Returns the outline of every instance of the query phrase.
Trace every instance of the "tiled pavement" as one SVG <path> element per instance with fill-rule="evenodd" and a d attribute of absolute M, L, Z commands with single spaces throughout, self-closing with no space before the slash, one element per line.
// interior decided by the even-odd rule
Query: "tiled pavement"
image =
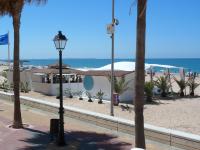
<path fill-rule="evenodd" d="M 46 112 L 28 107 L 22 106 L 22 112 L 23 122 L 29 124 L 30 126 L 26 128 L 22 129 L 14 129 L 7 127 L 12 123 L 13 109 L 13 104 L 5 102 L 0 100 L 0 150 L 41 150 L 45 149 L 54 150 L 99 150 L 130 150 L 132 147 L 132 142 L 134 141 L 134 137 L 126 134 L 119 133 L 93 125 L 84 122 L 69 118 L 65 118 L 65 137 L 67 145 L 64 147 L 59 148 L 50 140 L 49 129 L 49 123 L 50 118 L 56 118 L 57 115 Z M 171 147 L 160 143 L 147 140 L 147 150 L 180 150 L 177 148 Z"/>

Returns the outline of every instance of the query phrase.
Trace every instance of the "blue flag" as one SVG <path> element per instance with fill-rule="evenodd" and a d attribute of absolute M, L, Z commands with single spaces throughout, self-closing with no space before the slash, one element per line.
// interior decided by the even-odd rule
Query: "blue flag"
<path fill-rule="evenodd" d="M 0 45 L 7 45 L 8 43 L 8 34 L 4 34 L 6 35 L 0 35 Z"/>

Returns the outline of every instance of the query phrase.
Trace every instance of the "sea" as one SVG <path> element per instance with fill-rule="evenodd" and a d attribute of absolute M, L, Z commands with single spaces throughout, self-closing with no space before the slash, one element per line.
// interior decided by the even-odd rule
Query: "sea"
<path fill-rule="evenodd" d="M 200 73 L 200 58 L 153 58 L 149 59 L 146 59 L 145 62 L 146 63 L 152 64 L 169 65 L 178 67 L 183 68 L 188 72 L 196 72 Z M 111 59 L 104 59 L 86 58 L 64 58 L 63 61 L 63 63 L 68 65 L 73 68 L 96 68 L 101 67 L 106 65 L 111 64 Z M 53 64 L 58 63 L 58 59 L 23 59 L 23 65 L 40 66 L 46 66 L 50 64 Z M 133 59 L 115 59 L 114 62 L 129 61 L 136 61 Z M 161 71 L 162 72 L 164 68 L 158 68 L 160 67 L 154 68 L 156 72 L 157 71 Z M 179 69 L 171 69 L 171 72 L 179 72 Z M 4 61 L 5 63 L 5 60 L 0 60 L 0 61 Z"/>
<path fill-rule="evenodd" d="M 154 58 L 152 59 L 147 59 L 146 58 L 145 63 L 153 64 L 170 65 L 172 65 L 173 66 L 185 68 L 185 70 L 193 72 L 197 72 L 200 73 L 200 58 L 169 58 Z M 111 59 L 105 59 L 83 58 L 85 59 L 79 58 L 64 58 L 63 61 L 63 63 L 68 65 L 73 68 L 96 68 L 104 66 L 108 64 L 111 64 Z M 58 63 L 58 59 L 26 59 L 25 63 L 24 61 L 24 65 L 42 66 L 46 66 L 50 64 Z M 136 61 L 133 59 L 115 59 L 115 62 L 126 61 Z M 163 68 L 158 68 L 155 70 L 160 71 L 158 70 L 162 71 Z M 173 70 L 173 72 L 178 72 L 178 70 Z"/>

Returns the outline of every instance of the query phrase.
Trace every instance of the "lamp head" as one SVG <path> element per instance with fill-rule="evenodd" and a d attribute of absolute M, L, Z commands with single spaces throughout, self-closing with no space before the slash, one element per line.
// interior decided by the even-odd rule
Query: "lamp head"
<path fill-rule="evenodd" d="M 64 36 L 66 35 L 63 35 L 61 31 L 58 31 L 58 33 L 54 38 L 53 40 L 56 48 L 58 50 L 63 50 L 65 47 L 68 39 Z"/>

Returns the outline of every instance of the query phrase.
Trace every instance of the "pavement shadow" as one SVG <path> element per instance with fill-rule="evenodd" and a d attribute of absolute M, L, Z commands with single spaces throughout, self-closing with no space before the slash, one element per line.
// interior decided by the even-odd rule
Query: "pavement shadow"
<path fill-rule="evenodd" d="M 25 146 L 24 148 L 20 148 L 17 150 L 42 150 L 46 149 L 47 144 L 50 142 L 50 136 L 49 132 L 46 132 L 35 129 L 29 128 L 22 128 L 27 131 L 29 135 L 32 135 L 26 139 L 20 140 L 26 143 L 28 143 L 26 144 L 30 146 Z"/>
<path fill-rule="evenodd" d="M 62 149 L 83 150 L 122 150 L 131 149 L 132 144 L 130 143 L 120 141 L 116 139 L 118 137 L 113 135 L 93 132 L 79 131 L 71 131 L 69 132 L 65 132 L 65 136 L 66 146 L 61 148 Z M 27 146 L 23 148 L 19 148 L 18 150 L 46 150 L 44 149 L 53 150 L 61 149 L 55 145 L 55 143 L 53 147 L 52 145 L 52 141 L 50 140 L 50 136 L 49 132 L 44 132 L 39 130 L 27 128 L 23 128 L 29 132 L 30 132 L 31 136 L 26 139 L 22 140 L 21 141 L 25 142 Z"/>
<path fill-rule="evenodd" d="M 77 150 L 120 150 L 131 149 L 132 144 L 125 142 L 120 141 L 116 139 L 117 137 L 117 136 L 109 134 L 98 133 L 94 132 L 93 132 L 74 131 L 67 133 L 66 134 L 66 138 L 67 144 L 74 143 L 78 145 L 77 148 Z"/>

